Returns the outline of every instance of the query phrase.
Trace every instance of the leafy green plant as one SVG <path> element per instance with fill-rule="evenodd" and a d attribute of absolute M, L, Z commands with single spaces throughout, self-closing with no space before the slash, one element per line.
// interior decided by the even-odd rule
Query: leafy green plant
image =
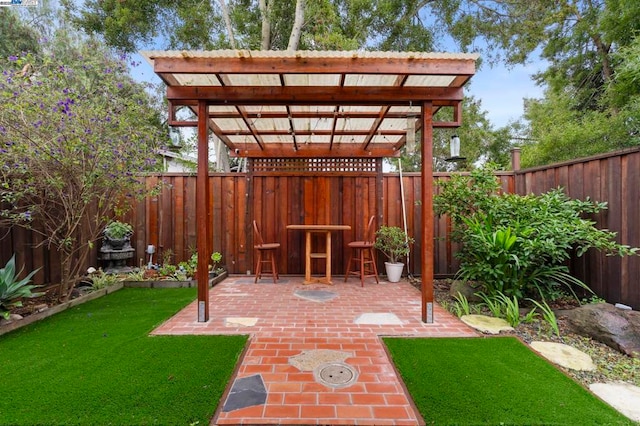
<path fill-rule="evenodd" d="M 401 228 L 393 226 L 390 227 L 382 225 L 376 232 L 376 239 L 374 243 L 374 247 L 379 250 L 388 258 L 390 263 L 399 263 L 399 260 L 405 257 L 409 254 L 409 244 L 414 243 L 414 239 L 408 236 Z"/>
<path fill-rule="evenodd" d="M 552 309 L 549 306 L 545 299 L 541 301 L 543 302 L 539 302 L 533 299 L 527 299 L 536 305 L 541 311 L 543 317 L 547 324 L 551 327 L 552 331 L 556 334 L 556 336 L 560 337 L 560 332 L 559 327 L 556 316 Z"/>
<path fill-rule="evenodd" d="M 460 291 L 454 296 L 455 300 L 451 306 L 454 314 L 458 317 L 465 315 L 469 315 L 471 312 L 469 301 L 467 299 Z"/>
<path fill-rule="evenodd" d="M 133 271 L 128 273 L 126 276 L 126 280 L 129 281 L 144 281 L 145 279 L 145 272 L 144 268 L 137 268 L 137 269 Z"/>
<path fill-rule="evenodd" d="M 483 301 L 483 305 L 489 310 L 494 317 L 499 318 L 503 318 L 503 306 L 497 298 L 493 295 L 488 295 L 483 292 L 479 292 L 475 294 Z"/>
<path fill-rule="evenodd" d="M 175 279 L 175 275 L 178 270 L 178 267 L 174 265 L 170 264 L 164 264 L 158 268 L 158 274 L 164 278 Z"/>
<path fill-rule="evenodd" d="M 523 317 L 521 321 L 522 322 L 528 324 L 534 322 L 538 314 L 536 311 L 536 307 L 534 307 L 525 315 Z"/>
<path fill-rule="evenodd" d="M 591 297 L 581 299 L 580 303 L 583 304 L 591 304 L 606 303 L 606 300 L 596 295 L 592 295 Z"/>
<path fill-rule="evenodd" d="M 133 228 L 130 224 L 117 221 L 112 221 L 105 227 L 104 234 L 107 238 L 117 240 L 125 239 L 133 234 Z"/>
<path fill-rule="evenodd" d="M 212 271 L 218 274 L 221 272 L 221 268 L 219 267 L 220 263 L 222 260 L 222 254 L 218 252 L 213 252 L 210 258 L 211 258 L 211 262 L 212 262 L 210 266 Z"/>
<path fill-rule="evenodd" d="M 504 319 L 514 328 L 518 326 L 521 322 L 519 306 L 518 299 L 515 295 L 511 298 L 503 293 L 499 293 L 495 296 L 503 306 L 502 311 L 505 317 Z"/>
<path fill-rule="evenodd" d="M 115 284 L 119 281 L 118 277 L 114 274 L 110 274 L 106 273 L 101 269 L 95 272 L 90 276 L 92 283 L 92 287 L 96 290 L 98 290 Z"/>
<path fill-rule="evenodd" d="M 18 307 L 22 306 L 21 298 L 31 298 L 40 296 L 44 293 L 33 293 L 32 290 L 40 286 L 28 284 L 37 270 L 31 272 L 24 278 L 20 280 L 18 277 L 22 272 L 22 270 L 16 274 L 15 263 L 15 255 L 13 255 L 4 268 L 0 269 L 0 314 L 3 318 L 8 319 L 10 314 L 10 309 L 14 307 Z"/>

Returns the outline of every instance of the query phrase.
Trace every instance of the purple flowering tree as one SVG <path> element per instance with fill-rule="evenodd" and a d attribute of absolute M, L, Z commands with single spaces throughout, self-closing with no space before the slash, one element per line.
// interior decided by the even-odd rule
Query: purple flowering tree
<path fill-rule="evenodd" d="M 0 226 L 24 226 L 42 235 L 41 244 L 60 253 L 62 275 L 60 297 L 67 298 L 83 274 L 90 251 L 111 215 L 132 203 L 127 197 L 143 195 L 146 191 L 139 177 L 140 173 L 154 169 L 155 152 L 161 140 L 165 140 L 158 109 L 142 86 L 134 82 L 128 75 L 126 57 L 117 57 L 97 44 L 85 43 L 62 43 L 56 39 L 56 45 L 43 50 L 50 53 L 37 56 L 11 56 L 11 66 L 5 69 L 0 77 L 0 190 Z"/>

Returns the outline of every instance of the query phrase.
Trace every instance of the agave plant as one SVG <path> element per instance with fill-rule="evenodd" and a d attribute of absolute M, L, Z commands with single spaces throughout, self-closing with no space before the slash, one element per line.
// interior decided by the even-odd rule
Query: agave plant
<path fill-rule="evenodd" d="M 21 298 L 31 298 L 40 296 L 44 293 L 33 293 L 32 290 L 40 286 L 28 284 L 37 270 L 33 271 L 20 281 L 17 277 L 23 272 L 16 273 L 15 266 L 15 254 L 7 263 L 4 268 L 0 269 L 0 314 L 3 318 L 8 319 L 10 314 L 9 309 L 14 307 L 18 307 L 22 306 Z"/>

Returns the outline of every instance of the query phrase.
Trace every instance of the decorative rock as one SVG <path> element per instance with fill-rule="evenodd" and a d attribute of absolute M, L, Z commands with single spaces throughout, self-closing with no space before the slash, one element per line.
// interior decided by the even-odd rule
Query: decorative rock
<path fill-rule="evenodd" d="M 8 319 L 0 318 L 0 325 L 10 324 L 11 323 L 15 321 L 23 319 L 23 318 L 21 315 L 17 314 L 10 314 Z"/>
<path fill-rule="evenodd" d="M 381 325 L 399 325 L 403 324 L 401 320 L 393 313 L 363 313 L 353 321 L 356 324 Z"/>
<path fill-rule="evenodd" d="M 456 297 L 460 292 L 469 302 L 480 302 L 481 298 L 476 295 L 478 289 L 471 286 L 469 282 L 465 281 L 455 280 L 451 282 L 451 286 L 449 292 L 452 297 Z"/>
<path fill-rule="evenodd" d="M 534 341 L 529 345 L 535 350 L 550 361 L 563 367 L 574 370 L 583 371 L 593 371 L 597 369 L 591 357 L 585 353 L 571 346 L 561 343 Z"/>
<path fill-rule="evenodd" d="M 624 304 L 618 303 L 617 302 L 614 306 L 617 308 L 627 310 L 632 310 L 632 307 L 629 306 Z"/>
<path fill-rule="evenodd" d="M 318 302 L 324 302 L 329 301 L 333 299 L 337 296 L 337 293 L 329 291 L 323 290 L 294 290 L 294 295 L 300 298 L 311 301 Z"/>
<path fill-rule="evenodd" d="M 595 394 L 624 415 L 636 422 L 640 422 L 640 388 L 625 382 L 616 382 L 612 383 L 594 383 L 589 385 L 589 389 Z"/>
<path fill-rule="evenodd" d="M 36 306 L 34 306 L 34 310 L 37 312 L 42 312 L 50 308 L 49 307 L 47 304 L 40 304 Z"/>
<path fill-rule="evenodd" d="M 247 407 L 264 404 L 266 402 L 267 392 L 262 376 L 258 374 L 257 375 L 236 379 L 230 390 L 227 400 L 223 407 L 223 412 L 228 412 Z"/>
<path fill-rule="evenodd" d="M 229 317 L 225 319 L 225 327 L 235 327 L 239 326 L 248 327 L 254 326 L 258 323 L 258 318 L 242 317 Z"/>
<path fill-rule="evenodd" d="M 498 334 L 502 331 L 513 331 L 514 329 L 503 319 L 481 315 L 474 314 L 470 315 L 465 315 L 460 318 L 462 322 L 463 322 L 471 327 L 484 333 L 493 334 Z"/>
<path fill-rule="evenodd" d="M 314 371 L 318 366 L 329 363 L 343 362 L 348 358 L 354 356 L 350 353 L 332 350 L 310 350 L 289 358 L 289 364 L 297 368 L 301 371 Z"/>
<path fill-rule="evenodd" d="M 640 357 L 640 312 L 631 310 L 619 309 L 608 303 L 598 303 L 585 305 L 567 312 L 567 317 L 573 329 L 579 334 L 586 335 L 627 355 L 634 357 Z"/>

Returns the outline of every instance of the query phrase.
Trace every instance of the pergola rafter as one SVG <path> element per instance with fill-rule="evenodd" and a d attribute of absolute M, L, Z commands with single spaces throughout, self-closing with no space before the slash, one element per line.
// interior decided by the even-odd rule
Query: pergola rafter
<path fill-rule="evenodd" d="M 478 55 L 437 53 L 285 51 L 151 51 L 142 53 L 153 65 L 155 71 L 166 84 L 170 109 L 169 125 L 198 127 L 198 171 L 197 186 L 198 256 L 202 263 L 198 269 L 198 321 L 209 321 L 206 260 L 213 250 L 207 246 L 209 193 L 208 182 L 208 131 L 213 132 L 231 151 L 231 155 L 256 158 L 371 158 L 398 157 L 406 139 L 407 120 L 414 120 L 410 127 L 421 131 L 422 179 L 422 219 L 421 242 L 423 321 L 433 323 L 433 278 L 432 143 L 433 127 L 454 128 L 461 124 L 463 87 L 475 72 Z M 197 121 L 176 119 L 175 109 L 183 106 L 190 108 L 197 115 Z M 434 115 L 442 108 L 453 108 L 452 120 L 434 121 Z"/>

